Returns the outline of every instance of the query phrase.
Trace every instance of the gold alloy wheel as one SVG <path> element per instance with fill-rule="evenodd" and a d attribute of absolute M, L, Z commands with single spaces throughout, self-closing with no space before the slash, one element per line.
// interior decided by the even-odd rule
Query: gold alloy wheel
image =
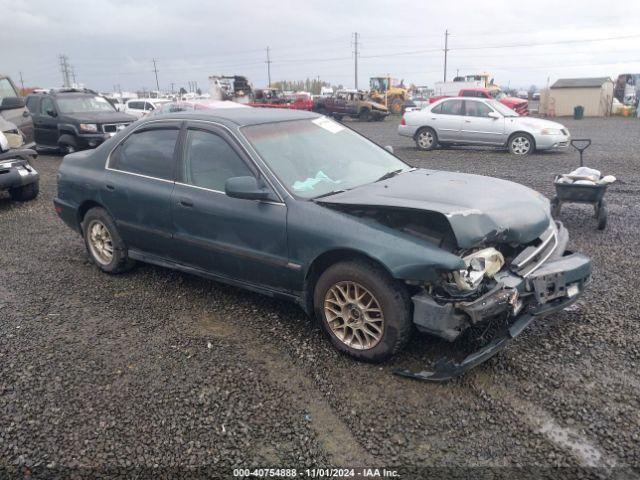
<path fill-rule="evenodd" d="M 361 350 L 367 350 L 376 346 L 382 338 L 384 330 L 384 317 L 379 303 L 371 292 L 358 283 L 349 281 L 335 283 L 327 292 L 324 301 L 324 311 L 327 322 L 333 334 L 344 344 L 354 349 Z"/>
<path fill-rule="evenodd" d="M 92 220 L 88 228 L 89 237 L 88 240 L 89 247 L 94 258 L 102 265 L 107 265 L 111 263 L 114 251 L 112 239 L 109 231 L 105 225 L 99 220 Z"/>

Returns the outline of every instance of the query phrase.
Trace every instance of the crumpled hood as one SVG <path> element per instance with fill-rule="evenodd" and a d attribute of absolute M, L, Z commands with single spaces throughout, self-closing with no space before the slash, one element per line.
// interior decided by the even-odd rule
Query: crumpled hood
<path fill-rule="evenodd" d="M 388 180 L 369 184 L 344 192 L 315 200 L 320 203 L 342 205 L 360 205 L 402 208 L 437 212 L 445 216 L 449 222 L 460 248 L 470 248 L 486 242 L 528 243 L 541 235 L 551 222 L 549 201 L 538 192 L 516 183 L 491 177 L 442 171 L 420 169 L 395 176 Z"/>

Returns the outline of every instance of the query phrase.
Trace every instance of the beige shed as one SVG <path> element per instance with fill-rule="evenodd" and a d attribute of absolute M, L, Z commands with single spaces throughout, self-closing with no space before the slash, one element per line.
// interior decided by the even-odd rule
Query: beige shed
<path fill-rule="evenodd" d="M 613 99 L 614 81 L 608 77 L 564 79 L 557 80 L 541 98 L 540 105 L 540 113 L 549 116 L 570 116 L 574 114 L 574 106 L 584 106 L 584 116 L 606 116 L 610 115 Z"/>

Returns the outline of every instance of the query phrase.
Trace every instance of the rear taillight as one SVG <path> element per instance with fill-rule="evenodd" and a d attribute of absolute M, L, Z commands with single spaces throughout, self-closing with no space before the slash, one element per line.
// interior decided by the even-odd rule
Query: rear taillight
<path fill-rule="evenodd" d="M 406 125 L 406 120 L 405 122 L 404 114 L 401 118 L 400 123 L 400 125 Z"/>

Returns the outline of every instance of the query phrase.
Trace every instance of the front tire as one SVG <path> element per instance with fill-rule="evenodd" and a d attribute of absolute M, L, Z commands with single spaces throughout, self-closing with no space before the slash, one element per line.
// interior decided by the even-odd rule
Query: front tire
<path fill-rule="evenodd" d="M 429 151 L 435 149 L 438 143 L 437 136 L 436 132 L 432 128 L 425 127 L 418 131 L 415 137 L 415 141 L 417 149 L 423 151 Z"/>
<path fill-rule="evenodd" d="M 410 300 L 406 289 L 381 268 L 371 263 L 363 261 L 349 261 L 336 264 L 328 268 L 319 278 L 314 291 L 314 309 L 327 335 L 336 349 L 360 360 L 372 362 L 379 362 L 385 360 L 405 346 L 409 338 L 412 328 Z"/>
<path fill-rule="evenodd" d="M 531 135 L 524 133 L 516 133 L 509 138 L 508 144 L 509 152 L 514 155 L 525 156 L 529 155 L 535 151 L 535 143 L 533 138 Z"/>
<path fill-rule="evenodd" d="M 128 258 L 126 246 L 118 232 L 115 223 L 109 214 L 102 208 L 96 207 L 89 210 L 84 217 L 82 224 L 83 234 L 86 248 L 89 256 L 93 263 L 97 265 L 102 271 L 109 273 L 121 273 L 130 269 L 134 266 L 135 262 Z"/>
<path fill-rule="evenodd" d="M 39 182 L 35 182 L 30 184 L 19 187 L 11 188 L 9 191 L 11 199 L 15 201 L 29 201 L 34 199 L 38 196 L 39 192 Z"/>

